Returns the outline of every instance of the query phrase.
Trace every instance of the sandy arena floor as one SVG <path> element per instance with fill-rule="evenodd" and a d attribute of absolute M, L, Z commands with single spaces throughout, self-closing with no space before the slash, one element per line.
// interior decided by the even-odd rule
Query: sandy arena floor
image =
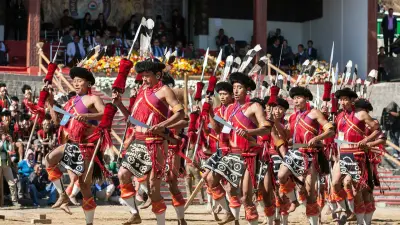
<path fill-rule="evenodd" d="M 52 219 L 52 224 L 62 225 L 81 224 L 85 224 L 84 215 L 81 207 L 70 207 L 74 215 L 68 215 L 59 210 L 53 210 L 50 208 L 26 209 L 14 209 L 10 207 L 0 209 L 0 215 L 5 215 L 6 219 L 5 221 L 0 220 L 0 224 L 17 225 L 30 224 L 31 219 L 38 219 L 40 214 L 46 214 L 48 219 Z M 125 206 L 97 206 L 94 223 L 96 225 L 110 225 L 119 224 L 128 219 L 129 215 Z M 378 208 L 374 216 L 374 220 L 373 224 L 380 225 L 400 225 L 400 208 Z M 188 224 L 199 225 L 207 225 L 216 224 L 210 215 L 206 213 L 206 207 L 197 205 L 189 208 L 185 215 Z M 295 213 L 291 214 L 289 218 L 290 224 L 307 224 L 304 214 L 305 210 L 304 207 L 300 207 Z M 150 209 L 141 210 L 141 216 L 143 220 L 142 224 L 156 224 L 155 218 Z M 166 218 L 167 220 L 167 225 L 177 224 L 175 211 L 172 206 L 168 206 Z M 324 216 L 326 208 L 323 212 L 323 224 L 334 224 L 328 221 L 328 216 Z M 247 224 L 244 218 L 244 213 L 242 209 L 240 224 Z M 260 215 L 263 215 L 260 206 L 259 211 Z M 259 223 L 261 224 L 263 218 L 260 218 Z M 219 217 L 223 217 L 221 213 Z"/>

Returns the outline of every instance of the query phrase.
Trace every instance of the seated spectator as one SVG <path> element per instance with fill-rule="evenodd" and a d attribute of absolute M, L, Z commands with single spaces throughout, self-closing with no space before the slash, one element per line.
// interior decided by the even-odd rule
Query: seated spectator
<path fill-rule="evenodd" d="M 68 46 L 68 44 L 74 41 L 74 37 L 76 36 L 76 30 L 74 28 L 70 28 L 69 31 L 68 35 L 65 35 L 62 40 L 64 46 Z"/>
<path fill-rule="evenodd" d="M 160 44 L 159 39 L 154 39 L 153 43 L 153 47 L 152 52 L 153 50 L 153 55 L 156 57 L 163 57 L 164 55 L 165 48 L 160 46 Z"/>
<path fill-rule="evenodd" d="M 229 42 L 228 44 L 224 46 L 223 53 L 223 59 L 225 59 L 229 56 L 232 55 L 234 58 L 237 54 L 237 50 L 236 48 L 235 39 L 232 37 L 229 38 Z"/>
<path fill-rule="evenodd" d="M 181 41 L 177 41 L 175 45 L 175 50 L 173 50 L 177 52 L 177 57 L 181 57 L 185 56 L 182 54 L 184 54 L 183 50 L 183 46 Z"/>
<path fill-rule="evenodd" d="M 124 54 L 124 49 L 122 45 L 121 39 L 115 39 L 111 49 L 111 55 L 114 56 L 123 56 Z"/>
<path fill-rule="evenodd" d="M 114 175 L 118 174 L 118 170 L 117 165 L 116 158 L 114 155 L 114 161 L 111 161 L 111 159 L 109 155 L 104 155 L 104 160 L 106 169 L 111 173 Z"/>
<path fill-rule="evenodd" d="M 276 66 L 278 66 L 280 58 L 281 51 L 280 40 L 279 38 L 275 38 L 274 44 L 268 48 L 267 52 L 270 54 L 271 54 L 272 63 Z"/>
<path fill-rule="evenodd" d="M 384 68 L 384 64 L 385 60 L 387 57 L 385 53 L 385 49 L 384 47 L 380 47 L 379 49 L 378 60 L 378 81 L 389 81 L 387 77 L 387 74 Z"/>
<path fill-rule="evenodd" d="M 32 150 L 28 149 L 26 153 L 26 155 L 25 159 L 19 162 L 18 165 L 18 195 L 19 199 L 30 199 L 29 190 L 29 177 L 34 170 L 33 169 L 35 164 L 34 153 Z"/>
<path fill-rule="evenodd" d="M 310 39 L 307 43 L 308 47 L 307 52 L 307 56 L 309 60 L 317 60 L 317 49 L 313 48 L 313 41 L 311 40 Z"/>
<path fill-rule="evenodd" d="M 298 53 L 295 54 L 295 64 L 303 64 L 307 59 L 307 55 L 304 51 L 304 46 L 301 44 L 299 44 L 298 47 Z"/>
<path fill-rule="evenodd" d="M 84 36 L 80 39 L 80 44 L 85 48 L 83 49 L 87 52 L 91 50 L 92 47 L 93 49 L 94 43 L 94 39 L 91 35 L 91 32 L 89 30 L 85 30 Z"/>
<path fill-rule="evenodd" d="M 112 39 L 110 30 L 106 29 L 104 32 L 103 38 L 104 44 L 104 46 L 107 46 L 111 47 L 113 43 L 113 37 Z"/>
<path fill-rule="evenodd" d="M 158 38 L 162 36 L 163 35 L 165 35 L 166 31 L 166 26 L 164 22 L 163 23 L 161 15 L 157 15 L 155 24 L 154 29 L 154 34 L 156 38 Z"/>
<path fill-rule="evenodd" d="M 107 27 L 107 23 L 104 17 L 104 14 L 103 13 L 99 13 L 97 18 L 94 24 L 94 29 L 96 32 L 96 34 L 103 35 L 104 31 L 106 30 L 108 26 Z"/>
<path fill-rule="evenodd" d="M 62 29 L 70 26 L 74 26 L 74 19 L 69 15 L 69 11 L 68 9 L 64 9 L 63 13 L 63 17 L 61 17 L 60 22 L 60 26 Z"/>
<path fill-rule="evenodd" d="M 39 199 L 42 199 L 48 196 L 47 205 L 53 205 L 56 201 L 56 194 L 57 194 L 55 186 L 49 181 L 48 176 L 48 175 L 45 169 L 43 169 L 41 165 L 35 165 L 34 167 L 34 171 L 29 177 L 30 184 L 29 185 L 30 194 L 33 201 L 34 206 L 40 206 L 39 201 Z"/>
<path fill-rule="evenodd" d="M 160 41 L 160 46 L 163 48 L 170 48 L 171 46 L 169 45 L 168 40 L 166 35 L 162 35 Z"/>
<path fill-rule="evenodd" d="M 292 50 L 290 46 L 288 46 L 288 41 L 286 40 L 283 41 L 282 50 L 282 54 L 281 61 L 280 65 L 292 65 L 293 63 L 293 54 Z"/>
<path fill-rule="evenodd" d="M 95 195 L 97 199 L 107 202 L 113 194 L 115 190 L 116 186 L 114 184 L 112 179 L 108 179 L 105 181 L 96 182 L 93 188 L 94 190 L 94 197 Z"/>
<path fill-rule="evenodd" d="M 0 66 L 6 66 L 8 65 L 7 54 L 7 50 L 6 46 L 3 41 L 0 41 Z"/>
<path fill-rule="evenodd" d="M 68 62 L 69 66 L 73 66 L 77 64 L 85 55 L 85 51 L 83 45 L 80 44 L 80 38 L 77 34 L 74 38 L 74 42 L 69 43 L 67 46 L 67 52 Z"/>
<path fill-rule="evenodd" d="M 228 35 L 227 37 L 224 33 L 224 29 L 221 28 L 219 31 L 219 34 L 215 37 L 217 48 L 220 49 L 224 47 L 224 46 L 228 44 Z"/>
<path fill-rule="evenodd" d="M 97 36 L 95 37 L 93 45 L 91 46 L 92 48 L 98 45 L 100 45 L 102 47 L 104 46 L 104 42 L 103 38 L 99 35 L 95 35 Z"/>
<path fill-rule="evenodd" d="M 190 41 L 187 47 L 186 49 L 185 47 L 184 54 L 184 58 L 191 59 L 193 59 L 197 58 L 197 53 L 195 48 L 194 47 L 194 43 L 191 41 Z"/>

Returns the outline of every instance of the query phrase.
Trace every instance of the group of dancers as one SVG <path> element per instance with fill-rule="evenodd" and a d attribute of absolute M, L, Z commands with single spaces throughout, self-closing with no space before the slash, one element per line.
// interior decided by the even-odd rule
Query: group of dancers
<path fill-rule="evenodd" d="M 257 63 L 249 73 L 244 73 L 250 59 L 235 67 L 225 69 L 219 80 L 213 73 L 209 79 L 207 90 L 203 91 L 204 83 L 200 80 L 196 86 L 194 111 L 189 114 L 185 112 L 182 93 L 173 88 L 174 81 L 168 74 L 168 60 L 145 58 L 134 65 L 129 59 L 121 59 L 118 76 L 113 85 L 112 103 L 105 104 L 101 98 L 91 94 L 91 88 L 96 82 L 90 70 L 77 66 L 69 70 L 76 96 L 71 97 L 62 108 L 55 107 L 52 78 L 56 67 L 51 62 L 39 100 L 41 109 L 48 108 L 55 124 L 59 126 L 58 147 L 45 156 L 46 169 L 59 194 L 58 200 L 52 207 L 71 213 L 69 207 L 70 202 L 76 203 L 75 196 L 80 191 L 83 196 L 82 206 L 87 224 L 92 225 L 96 206 L 91 190 L 92 183 L 109 175 L 104 166 L 103 156 L 107 148 L 111 148 L 111 124 L 116 113 L 119 109 L 127 121 L 120 157 L 122 161 L 118 174 L 122 199 L 131 214 L 125 224 L 140 224 L 142 220 L 135 201 L 136 191 L 133 181 L 135 177 L 140 190 L 147 191 L 152 210 L 159 225 L 165 224 L 166 204 L 160 192 L 163 179 L 168 183 L 178 224 L 185 225 L 185 209 L 189 206 L 178 187 L 178 178 L 187 165 L 201 171 L 202 181 L 205 185 L 212 214 L 218 224 L 239 224 L 240 209 L 244 208 L 245 218 L 249 224 L 258 224 L 259 216 L 257 205 L 262 205 L 265 218 L 264 224 L 288 224 L 288 215 L 302 204 L 306 207 L 306 215 L 310 224 L 319 224 L 321 211 L 325 204 L 329 205 L 334 220 L 338 221 L 355 219 L 358 224 L 370 224 L 375 207 L 373 195 L 373 188 L 379 185 L 377 170 L 385 138 L 376 121 L 368 114 L 373 108 L 369 101 L 349 87 L 341 88 L 333 93 L 331 81 L 325 81 L 323 96 L 316 96 L 305 86 L 295 85 L 287 91 L 271 82 L 269 87 L 258 81 L 258 73 L 263 67 Z M 122 102 L 121 97 L 125 91 L 126 80 L 133 67 L 139 87 L 130 99 L 130 106 L 126 107 Z M 62 181 L 62 174 L 59 165 L 67 169 L 71 179 L 69 186 L 65 190 Z M 311 106 L 313 99 L 322 97 L 322 104 Z M 222 208 L 223 218 L 219 219 L 215 212 L 218 207 Z M 294 108 L 294 113 L 287 115 L 291 103 Z M 256 92 L 269 93 L 266 97 Z"/>

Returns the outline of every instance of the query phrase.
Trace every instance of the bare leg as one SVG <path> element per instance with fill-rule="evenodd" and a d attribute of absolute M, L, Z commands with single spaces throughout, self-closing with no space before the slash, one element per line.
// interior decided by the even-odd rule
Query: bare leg
<path fill-rule="evenodd" d="M 266 220 L 263 224 L 271 224 L 274 222 L 275 216 L 275 205 L 273 202 L 273 195 L 274 195 L 271 177 L 271 173 L 269 169 L 264 177 L 264 181 L 262 186 L 261 189 L 263 197 L 264 209 Z"/>
<path fill-rule="evenodd" d="M 15 145 L 18 150 L 19 157 L 19 161 L 23 160 L 24 158 L 24 147 L 22 143 L 20 142 L 16 142 L 16 143 Z"/>
<path fill-rule="evenodd" d="M 135 198 L 134 200 L 135 192 L 134 187 L 132 182 L 132 178 L 133 174 L 127 169 L 123 167 L 121 167 L 118 173 L 118 177 L 120 181 L 121 191 L 121 198 L 125 203 L 128 207 L 132 215 L 129 220 L 128 220 L 122 224 L 126 225 L 133 224 L 137 224 L 141 223 L 141 219 L 135 203 Z"/>
<path fill-rule="evenodd" d="M 65 192 L 64 188 L 61 181 L 63 173 L 58 169 L 58 164 L 61 160 L 63 156 L 64 152 L 65 145 L 61 145 L 48 154 L 46 155 L 45 159 L 46 169 L 48 173 L 49 177 L 49 180 L 52 181 L 56 188 L 60 196 L 56 203 L 52 206 L 52 208 L 56 208 L 60 207 L 66 212 L 70 214 L 71 213 L 68 207 L 69 200 L 68 196 Z"/>
<path fill-rule="evenodd" d="M 165 223 L 165 214 L 166 206 L 162 196 L 160 192 L 161 181 L 161 177 L 159 177 L 155 170 L 151 170 L 149 180 L 149 196 L 152 202 L 152 210 L 156 215 L 157 220 L 157 224 L 162 225 L 166 224 Z M 158 165 L 165 165 L 165 160 L 167 156 L 167 151 L 168 146 L 166 141 L 165 140 L 162 147 L 163 149 L 159 148 L 157 152 L 157 156 L 156 158 L 157 162 L 152 162 L 154 163 L 158 163 Z"/>
<path fill-rule="evenodd" d="M 317 225 L 320 212 L 319 209 L 317 202 L 317 194 L 318 194 L 316 189 L 317 173 L 313 163 L 310 168 L 309 170 L 309 174 L 307 176 L 305 181 L 305 185 L 307 193 L 307 199 L 306 214 L 309 221 L 311 225 Z"/>
<path fill-rule="evenodd" d="M 340 216 L 341 213 L 346 211 L 346 207 L 344 195 L 343 197 L 341 193 L 342 191 L 342 183 L 344 177 L 346 177 L 342 175 L 340 170 L 340 166 L 339 162 L 335 162 L 332 172 L 332 183 L 331 190 L 334 197 L 335 198 L 334 201 L 337 202 L 338 206 L 335 212 L 333 213 L 337 213 L 339 214 L 335 217 L 339 219 L 340 219 L 341 215 Z"/>
<path fill-rule="evenodd" d="M 244 175 L 243 178 L 243 187 L 242 192 L 243 190 L 242 200 L 245 210 L 245 215 L 246 219 L 249 223 L 250 224 L 258 224 L 258 213 L 253 201 L 253 185 L 251 179 L 250 174 L 248 170 L 246 170 Z"/>
<path fill-rule="evenodd" d="M 96 204 L 92 195 L 91 190 L 92 180 L 93 168 L 89 171 L 88 167 L 90 163 L 89 159 L 84 161 L 85 168 L 85 172 L 79 178 L 79 183 L 83 197 L 83 202 L 82 207 L 84 211 L 87 225 L 91 225 L 93 224 L 94 214 L 96 206 Z M 85 181 L 85 177 L 87 177 L 86 179 Z"/>
<path fill-rule="evenodd" d="M 178 221 L 180 225 L 186 225 L 186 222 L 184 218 L 184 209 L 185 201 L 182 194 L 179 189 L 178 186 L 178 179 L 180 163 L 180 159 L 179 155 L 175 154 L 172 160 L 169 173 L 167 178 L 169 186 L 169 190 L 172 196 L 172 202 L 176 212 Z"/>
<path fill-rule="evenodd" d="M 291 205 L 288 211 L 288 213 L 295 211 L 295 210 L 299 205 L 299 203 L 294 193 L 294 184 L 290 179 L 289 181 L 289 176 L 292 174 L 290 170 L 285 166 L 282 164 L 280 167 L 278 174 L 278 178 L 280 185 L 280 193 L 286 195 L 289 199 L 291 203 Z M 292 186 L 291 184 L 292 182 Z"/>

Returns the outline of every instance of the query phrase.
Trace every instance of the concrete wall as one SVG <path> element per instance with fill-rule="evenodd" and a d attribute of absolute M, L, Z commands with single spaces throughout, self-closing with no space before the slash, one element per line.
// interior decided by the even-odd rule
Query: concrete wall
<path fill-rule="evenodd" d="M 14 96 L 16 95 L 20 100 L 21 103 L 23 98 L 22 90 L 21 90 L 23 85 L 26 84 L 31 86 L 33 91 L 34 91 L 36 87 L 35 95 L 38 96 L 40 91 L 43 86 L 43 81 L 44 77 L 32 76 L 16 75 L 0 73 L 0 82 L 2 82 L 6 83 L 8 92 L 10 96 Z"/>
<path fill-rule="evenodd" d="M 329 60 L 333 40 L 335 44 L 334 62 L 339 62 L 339 68 L 343 70 L 348 60 L 352 60 L 353 64 L 358 64 L 359 76 L 366 77 L 368 73 L 367 68 L 367 34 L 368 12 L 368 5 L 366 0 L 324 0 L 323 5 L 323 17 L 319 19 L 306 22 L 303 25 L 303 40 L 313 39 L 314 45 L 318 50 L 319 57 L 326 60 Z"/>

